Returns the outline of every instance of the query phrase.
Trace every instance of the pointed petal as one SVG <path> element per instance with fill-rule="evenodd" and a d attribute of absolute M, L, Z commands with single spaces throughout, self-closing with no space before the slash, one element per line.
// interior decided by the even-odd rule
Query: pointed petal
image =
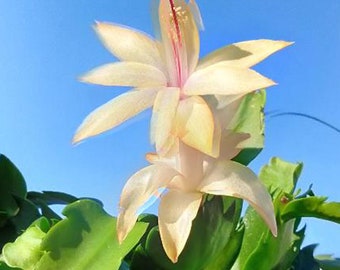
<path fill-rule="evenodd" d="M 195 190 L 202 180 L 203 176 L 203 158 L 205 155 L 201 152 L 192 147 L 189 146 L 182 142 L 180 142 L 179 146 L 179 150 L 178 159 L 180 166 L 180 171 L 184 178 L 183 188 L 187 190 Z"/>
<path fill-rule="evenodd" d="M 78 142 L 86 138 L 97 135 L 115 127 L 144 110 L 152 106 L 157 93 L 157 89 L 139 89 L 141 90 L 131 91 L 123 94 L 115 98 L 103 105 L 98 108 L 88 115 L 78 129 L 73 139 L 73 143 Z"/>
<path fill-rule="evenodd" d="M 212 153 L 213 144 L 214 128 L 214 119 L 211 111 L 209 107 L 205 101 L 201 97 L 197 96 L 193 96 L 180 101 L 177 111 L 176 120 L 176 133 L 183 142 L 192 147 L 209 155 Z"/>
<path fill-rule="evenodd" d="M 266 40 L 254 40 L 237 43 L 235 43 L 217 50 L 211 53 L 202 59 L 201 59 L 197 68 L 200 69 L 204 68 L 222 61 L 225 61 L 232 66 L 238 67 L 247 68 L 251 67 L 260 62 L 272 54 L 294 43 L 291 42 L 271 40 Z"/>
<path fill-rule="evenodd" d="M 262 217 L 274 235 L 277 235 L 277 229 L 273 205 L 270 195 L 263 184 L 259 180 L 255 174 L 248 168 L 236 162 L 230 161 L 221 161 L 216 163 L 211 167 L 203 181 L 199 190 L 202 192 L 215 195 L 220 195 L 237 197 L 246 200 Z"/>
<path fill-rule="evenodd" d="M 200 46 L 199 32 L 197 28 L 196 19 L 191 11 L 190 6 L 186 5 L 185 1 L 181 0 L 175 0 L 176 6 L 180 8 L 178 12 L 179 16 L 180 25 L 182 33 L 183 39 L 185 43 L 184 45 L 186 53 L 188 74 L 189 75 L 195 70 L 198 63 Z M 200 16 L 198 8 L 196 4 L 197 12 L 196 16 Z"/>
<path fill-rule="evenodd" d="M 80 78 L 80 81 L 88 83 L 109 86 L 120 86 L 143 87 L 153 87 L 166 86 L 167 80 L 162 71 L 150 65 L 134 62 L 119 62 L 115 63 L 112 63 L 101 66 L 92 70 Z"/>
<path fill-rule="evenodd" d="M 188 4 L 189 8 L 190 6 L 191 14 L 192 12 L 194 18 L 197 25 L 200 30 L 204 30 L 204 25 L 200 10 L 195 0 L 190 0 Z"/>
<path fill-rule="evenodd" d="M 188 95 L 210 95 L 214 94 L 221 95 L 235 95 L 246 94 L 253 91 L 275 85 L 273 81 L 250 69 L 233 67 L 223 62 L 210 66 L 206 68 L 195 71 L 189 78 L 183 88 L 184 93 Z"/>
<path fill-rule="evenodd" d="M 229 131 L 224 130 L 230 125 L 231 121 L 238 110 L 239 104 L 242 99 L 237 96 L 214 96 L 207 96 L 207 101 L 213 113 L 215 122 L 214 125 L 215 126 L 212 152 L 211 156 L 215 158 L 230 159 L 235 156 L 242 149 L 238 149 L 234 148 L 238 145 L 225 134 Z M 237 97 L 239 99 L 234 100 Z M 225 158 L 229 156 L 231 158 Z"/>
<path fill-rule="evenodd" d="M 196 216 L 201 202 L 202 196 L 200 193 L 186 193 L 175 190 L 170 190 L 168 193 L 162 196 L 159 208 L 159 229 L 162 242 L 165 252 L 173 263 L 177 262 L 179 255 L 183 250 L 190 233 L 192 221 Z"/>
<path fill-rule="evenodd" d="M 167 64 L 171 85 L 181 85 L 196 67 L 199 55 L 199 36 L 197 26 L 189 7 L 184 0 L 175 0 L 170 2 L 167 0 L 161 0 L 159 7 L 159 18 L 163 49 L 163 54 Z"/>
<path fill-rule="evenodd" d="M 123 189 L 120 201 L 120 211 L 117 222 L 117 230 L 119 242 L 122 242 L 133 227 L 137 218 L 139 208 L 148 201 L 151 196 L 156 194 L 160 188 L 166 187 L 173 177 L 178 174 L 178 172 L 169 167 L 158 164 L 146 167 L 134 174 L 127 182 Z"/>
<path fill-rule="evenodd" d="M 133 29 L 127 27 L 114 24 L 106 23 L 97 23 L 94 27 L 95 30 L 105 47 L 115 56 L 119 59 L 123 61 L 129 61 L 142 63 L 151 65 L 163 70 L 163 66 L 162 61 L 158 47 L 157 42 L 150 37 L 146 34 Z"/>
<path fill-rule="evenodd" d="M 166 153 L 169 149 L 170 145 L 165 145 L 170 135 L 170 133 L 173 128 L 173 124 L 176 113 L 180 95 L 180 91 L 179 88 L 164 88 L 163 90 L 159 91 L 157 95 L 154 103 L 151 124 L 151 139 L 152 143 L 155 143 L 157 153 Z"/>

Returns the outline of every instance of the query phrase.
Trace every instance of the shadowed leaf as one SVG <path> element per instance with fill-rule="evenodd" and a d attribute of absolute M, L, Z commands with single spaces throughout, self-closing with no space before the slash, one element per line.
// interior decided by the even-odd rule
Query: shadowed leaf
<path fill-rule="evenodd" d="M 35 264 L 39 261 L 43 254 L 43 251 L 40 250 L 40 246 L 43 238 L 45 237 L 45 233 L 37 226 L 32 226 L 27 229 L 23 234 L 16 239 L 14 243 L 7 243 L 3 248 L 3 253 L 5 261 L 9 266 L 15 267 L 19 267 L 25 270 L 31 270 L 35 269 Z"/>
<path fill-rule="evenodd" d="M 189 238 L 183 251 L 179 257 L 178 261 L 175 265 L 168 259 L 164 252 L 159 234 L 158 227 L 154 227 L 149 233 L 146 244 L 146 252 L 159 267 L 161 269 L 188 269 L 192 270 L 199 269 L 203 269 L 213 262 L 227 244 L 231 236 L 234 232 L 240 215 L 241 207 L 241 201 L 233 198 L 223 198 L 219 196 L 215 196 L 210 200 L 205 202 L 199 211 L 196 218 L 193 223 Z"/>
<path fill-rule="evenodd" d="M 138 242 L 143 235 L 147 227 L 146 223 L 137 223 L 124 242 L 120 246 L 116 236 L 116 218 L 109 216 L 97 202 L 89 200 L 81 200 L 68 205 L 63 212 L 66 218 L 58 223 L 51 229 L 43 240 L 41 248 L 45 253 L 37 266 L 36 270 L 43 270 L 47 269 L 52 270 L 66 269 L 81 270 L 98 270 L 96 269 L 106 270 L 119 269 L 121 262 L 124 257 Z"/>
<path fill-rule="evenodd" d="M 4 155 L 0 155 L 0 212 L 4 213 L 9 217 L 14 216 L 18 213 L 19 207 L 16 201 L 15 197 L 25 198 L 27 190 L 26 188 L 26 184 L 22 175 L 13 163 Z M 0 219 L 0 225 L 4 222 Z"/>

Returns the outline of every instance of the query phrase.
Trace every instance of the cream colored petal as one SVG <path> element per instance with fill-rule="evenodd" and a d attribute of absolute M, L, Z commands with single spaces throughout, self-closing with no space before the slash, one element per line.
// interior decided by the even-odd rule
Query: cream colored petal
<path fill-rule="evenodd" d="M 211 111 L 209 107 L 205 101 L 201 97 L 197 96 L 193 96 L 182 100 L 181 100 L 178 106 L 176 118 L 176 134 L 183 142 L 192 147 L 209 155 L 211 155 L 213 146 L 214 124 L 214 119 Z"/>
<path fill-rule="evenodd" d="M 197 25 L 200 30 L 204 30 L 204 25 L 200 10 L 195 0 L 190 0 L 188 4 L 188 5 Z"/>
<path fill-rule="evenodd" d="M 159 164 L 167 166 L 179 171 L 179 166 L 177 166 L 177 157 L 173 155 L 169 157 L 163 157 L 155 153 L 147 153 L 145 156 L 146 160 L 152 164 Z"/>
<path fill-rule="evenodd" d="M 109 86 L 120 86 L 143 87 L 153 87 L 166 86 L 167 80 L 162 71 L 153 66 L 145 64 L 134 62 L 118 62 L 116 63 L 112 63 L 101 66 L 92 70 L 80 78 L 80 81 L 88 83 Z"/>
<path fill-rule="evenodd" d="M 221 146 L 222 127 L 222 126 L 219 119 L 216 116 L 215 111 L 213 112 L 214 118 L 214 131 L 213 138 L 212 151 L 210 156 L 216 158 L 218 158 L 220 154 Z"/>
<path fill-rule="evenodd" d="M 215 116 L 216 114 L 216 118 L 220 120 L 222 130 L 223 129 L 228 129 L 233 119 L 237 112 L 242 101 L 244 96 L 242 95 L 236 95 L 234 96 L 219 96 L 217 97 L 218 105 L 217 103 L 217 108 L 214 113 Z"/>
<path fill-rule="evenodd" d="M 205 57 L 201 59 L 199 63 L 197 68 L 200 69 L 204 68 L 222 61 L 226 61 L 231 65 L 237 67 L 247 68 L 251 67 L 260 62 L 272 54 L 294 43 L 291 42 L 271 40 L 254 40 L 237 43 L 221 48 L 209 54 Z"/>
<path fill-rule="evenodd" d="M 173 156 L 178 154 L 178 152 L 179 138 L 171 131 L 161 150 L 162 150 L 159 154 L 163 156 L 163 157 L 170 158 Z"/>
<path fill-rule="evenodd" d="M 275 85 L 273 81 L 250 69 L 233 67 L 223 62 L 195 71 L 190 77 L 184 86 L 183 90 L 185 94 L 190 95 L 238 95 L 242 94 L 243 95 L 253 91 Z"/>
<path fill-rule="evenodd" d="M 162 39 L 163 51 L 164 58 L 167 64 L 168 75 L 170 79 L 171 85 L 181 85 L 196 67 L 198 62 L 200 42 L 199 41 L 199 36 L 197 26 L 194 18 L 187 3 L 183 0 L 175 0 L 171 2 L 167 0 L 160 0 L 159 11 L 159 20 Z"/>
<path fill-rule="evenodd" d="M 169 149 L 169 145 L 165 145 L 168 139 L 173 128 L 173 124 L 177 109 L 178 101 L 179 103 L 180 92 L 179 88 L 164 88 L 163 90 L 159 91 L 157 95 L 154 103 L 151 124 L 151 142 L 155 143 L 156 151 L 161 154 L 166 153 Z"/>
<path fill-rule="evenodd" d="M 97 23 L 94 28 L 105 47 L 115 56 L 119 59 L 123 61 L 129 61 L 142 63 L 151 65 L 163 70 L 163 65 L 162 61 L 158 47 L 157 42 L 150 37 L 146 34 L 134 29 L 131 29 L 127 27 L 114 24 L 106 23 Z"/>
<path fill-rule="evenodd" d="M 98 108 L 88 115 L 78 129 L 73 139 L 73 143 L 78 142 L 86 138 L 97 135 L 115 127 L 144 110 L 152 106 L 157 93 L 157 89 L 139 89 L 141 90 L 136 90 L 125 93 L 115 98 L 103 105 Z"/>
<path fill-rule="evenodd" d="M 272 200 L 267 190 L 254 173 L 248 168 L 238 163 L 231 161 L 218 161 L 208 171 L 199 190 L 205 193 L 216 195 L 220 195 L 237 197 L 246 200 L 257 211 L 267 224 L 275 237 L 277 234 L 277 228 Z"/>
<path fill-rule="evenodd" d="M 182 142 L 179 142 L 178 147 L 178 152 L 171 155 L 165 157 L 155 154 L 150 153 L 146 155 L 146 159 L 153 164 L 160 164 L 168 166 L 177 170 L 180 174 L 173 178 L 173 180 L 169 183 L 168 188 L 191 192 L 196 191 L 198 186 L 201 182 L 203 177 L 203 159 L 207 156 L 201 152 L 189 146 Z"/>
<path fill-rule="evenodd" d="M 158 164 L 146 167 L 134 174 L 127 182 L 123 189 L 120 200 L 120 211 L 118 216 L 117 225 L 118 240 L 121 243 L 133 227 L 137 219 L 138 211 L 153 195 L 157 195 L 159 189 L 166 187 L 173 177 L 178 174 L 178 172 L 169 167 Z"/>
<path fill-rule="evenodd" d="M 177 262 L 179 256 L 183 250 L 190 233 L 193 220 L 196 216 L 203 196 L 199 193 L 187 193 L 176 190 L 170 190 L 168 193 L 162 196 L 159 208 L 159 227 L 162 244 L 167 255 L 173 263 Z"/>
<path fill-rule="evenodd" d="M 176 6 L 182 8 L 178 11 L 179 17 L 179 22 L 184 42 L 183 46 L 185 49 L 187 59 L 187 63 L 188 75 L 189 75 L 195 70 L 198 63 L 200 46 L 199 31 L 198 31 L 196 18 L 199 21 L 200 17 L 198 6 L 185 4 L 185 1 L 181 0 L 175 0 Z M 198 13 L 193 14 L 191 8 L 193 8 L 196 7 L 196 11 L 194 11 Z"/>
<path fill-rule="evenodd" d="M 203 176 L 203 159 L 205 155 L 201 152 L 194 148 L 189 146 L 182 142 L 179 145 L 179 154 L 178 156 L 179 170 L 186 179 L 184 185 L 186 190 L 196 190 L 198 185 L 201 183 Z"/>
<path fill-rule="evenodd" d="M 221 96 L 206 96 L 205 99 L 209 105 L 213 113 L 215 124 L 213 144 L 212 157 L 217 158 L 221 156 L 225 157 L 226 155 L 230 156 L 229 154 L 235 153 L 235 146 L 230 149 L 229 139 L 223 138 L 226 137 L 226 127 L 228 127 L 230 123 L 237 111 L 240 103 L 242 99 L 238 96 Z M 221 137 L 223 141 L 223 145 L 221 145 Z M 238 153 L 241 149 L 237 149 Z"/>
<path fill-rule="evenodd" d="M 249 138 L 250 138 L 250 134 L 244 133 L 236 133 L 230 130 L 226 130 L 222 133 L 221 144 L 220 159 L 229 160 L 233 158 L 237 155 L 239 154 L 242 149 L 243 148 L 239 148 L 239 144 Z"/>

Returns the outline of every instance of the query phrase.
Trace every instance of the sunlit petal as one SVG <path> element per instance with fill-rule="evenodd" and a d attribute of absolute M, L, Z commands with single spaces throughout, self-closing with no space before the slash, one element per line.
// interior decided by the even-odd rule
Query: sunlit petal
<path fill-rule="evenodd" d="M 156 149 L 158 153 L 166 153 L 169 149 L 168 150 L 169 145 L 164 146 L 168 139 L 171 134 L 170 133 L 173 128 L 173 123 L 176 113 L 180 95 L 180 90 L 177 88 L 164 88 L 163 90 L 159 91 L 156 98 L 154 103 L 151 124 L 151 139 L 152 143 L 155 143 Z"/>
<path fill-rule="evenodd" d="M 115 127 L 123 122 L 136 115 L 142 111 L 152 106 L 157 93 L 158 89 L 141 89 L 124 93 L 101 106 L 88 115 L 78 129 L 73 139 L 74 144 L 75 143 L 86 138 L 97 135 Z"/>
<path fill-rule="evenodd" d="M 199 190 L 205 193 L 216 195 L 220 195 L 237 197 L 246 200 L 261 216 L 267 224 L 274 235 L 277 235 L 277 229 L 273 206 L 271 198 L 265 187 L 250 169 L 238 163 L 231 161 L 219 161 L 214 164 L 207 173 L 207 174 L 203 181 Z"/>
<path fill-rule="evenodd" d="M 80 81 L 88 83 L 103 85 L 108 86 L 120 86 L 143 87 L 153 87 L 166 86 L 167 80 L 165 76 L 162 71 L 153 66 L 145 64 L 134 62 L 118 62 L 104 65 L 94 69 L 81 77 Z"/>
<path fill-rule="evenodd" d="M 236 43 L 219 49 L 209 54 L 205 58 L 201 59 L 197 68 L 201 69 L 217 63 L 221 61 L 225 61 L 229 64 L 236 67 L 249 68 L 260 62 L 272 54 L 294 43 L 291 42 L 271 40 L 266 40 L 254 40 Z"/>
<path fill-rule="evenodd" d="M 190 0 L 188 4 L 188 5 L 190 8 L 190 10 L 195 20 L 197 25 L 200 30 L 204 30 L 204 25 L 200 10 L 195 0 Z"/>
<path fill-rule="evenodd" d="M 166 253 L 173 263 L 177 262 L 178 258 L 184 247 L 189 236 L 192 224 L 192 220 L 196 217 L 201 201 L 202 197 L 201 193 L 187 193 L 176 190 L 170 190 L 167 194 L 163 195 L 161 201 L 159 208 L 159 227 L 162 243 Z"/>
<path fill-rule="evenodd" d="M 190 77 L 184 86 L 183 92 L 188 95 L 210 95 L 214 94 L 225 95 L 235 95 L 246 94 L 253 91 L 275 85 L 273 81 L 250 69 L 242 68 L 236 68 L 222 62 L 194 72 Z"/>
<path fill-rule="evenodd" d="M 165 166 L 168 166 L 178 171 L 179 171 L 177 156 L 173 155 L 169 157 L 164 157 L 159 155 L 155 153 L 147 153 L 145 156 L 146 160 L 151 163 L 154 164 L 161 164 Z"/>
<path fill-rule="evenodd" d="M 142 33 L 137 30 L 114 24 L 106 23 L 97 23 L 94 27 L 98 35 L 106 48 L 114 55 L 119 59 L 123 61 L 127 61 L 138 62 L 147 64 L 152 65 L 162 70 L 164 69 L 162 61 L 158 47 L 157 42 L 155 41 L 145 33 Z"/>
<path fill-rule="evenodd" d="M 220 120 L 220 124 L 222 129 L 227 129 L 229 128 L 232 121 L 237 112 L 242 101 L 243 95 L 225 96 L 224 96 L 218 95 L 220 96 L 216 96 L 218 104 L 215 106 L 217 107 L 214 112 L 214 115 L 216 115 L 216 118 Z"/>
<path fill-rule="evenodd" d="M 181 86 L 189 75 L 196 67 L 199 55 L 199 38 L 197 26 L 189 7 L 184 0 L 176 0 L 172 1 L 164 0 L 160 0 L 159 11 L 159 18 L 162 40 L 164 58 L 167 64 L 168 74 L 172 86 L 176 85 Z"/>
<path fill-rule="evenodd" d="M 117 226 L 118 238 L 121 243 L 133 227 L 136 221 L 139 208 L 148 201 L 151 196 L 158 192 L 159 189 L 165 187 L 178 172 L 169 167 L 158 164 L 146 167 L 139 171 L 130 178 L 127 182 L 123 189 L 120 201 L 120 211 L 117 222 Z"/>
<path fill-rule="evenodd" d="M 193 96 L 180 101 L 179 106 L 178 106 L 176 118 L 176 133 L 182 141 L 188 145 L 205 153 L 209 155 L 212 153 L 214 130 L 214 119 L 211 111 L 209 107 L 205 101 L 201 97 L 197 96 Z"/>
<path fill-rule="evenodd" d="M 178 13 L 179 15 L 179 20 L 180 28 L 182 32 L 184 42 L 183 46 L 184 46 L 186 52 L 187 62 L 188 76 L 193 72 L 197 65 L 199 57 L 200 44 L 199 33 L 197 27 L 196 21 L 191 10 L 188 5 L 186 5 L 185 1 L 181 0 L 174 0 L 175 4 L 179 9 Z M 196 12 L 197 12 L 196 16 L 200 16 L 199 10 L 197 5 L 192 5 L 197 8 Z M 199 20 L 199 17 L 196 18 Z"/>

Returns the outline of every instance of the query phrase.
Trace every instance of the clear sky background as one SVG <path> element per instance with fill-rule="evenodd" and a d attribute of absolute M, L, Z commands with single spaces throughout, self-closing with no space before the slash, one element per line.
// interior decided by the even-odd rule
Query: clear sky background
<path fill-rule="evenodd" d="M 30 191 L 52 190 L 68 192 L 80 197 L 95 197 L 103 201 L 109 213 L 116 215 L 120 191 L 129 176 L 147 164 L 143 155 L 152 150 L 148 137 L 150 112 L 146 112 L 113 131 L 89 140 L 77 146 L 71 146 L 71 138 L 84 117 L 95 108 L 126 90 L 122 88 L 104 87 L 79 83 L 77 77 L 95 67 L 115 60 L 100 43 L 91 27 L 95 20 L 117 22 L 153 34 L 149 0 L 51 1 L 42 0 L 10 1 L 1 0 L 0 8 L 0 152 L 5 154 L 19 167 L 26 179 Z M 299 112 L 313 115 L 340 128 L 340 17 L 340 0 L 196 0 L 201 8 L 206 30 L 201 33 L 201 55 L 205 54 L 224 45 L 240 41 L 263 38 L 295 41 L 294 45 L 276 54 L 254 68 L 274 80 L 280 84 L 269 89 L 266 111 L 278 110 Z M 339 155 L 340 145 L 340 134 L 308 119 L 288 116 L 266 120 L 266 148 L 251 166 L 256 172 L 275 155 L 292 162 L 303 161 L 305 166 L 299 187 L 305 189 L 313 182 L 315 194 L 329 196 L 330 200 L 340 201 Z M 334 253 L 340 257 L 340 226 L 327 222 L 308 219 L 306 244 L 320 243 L 316 253 Z"/>

